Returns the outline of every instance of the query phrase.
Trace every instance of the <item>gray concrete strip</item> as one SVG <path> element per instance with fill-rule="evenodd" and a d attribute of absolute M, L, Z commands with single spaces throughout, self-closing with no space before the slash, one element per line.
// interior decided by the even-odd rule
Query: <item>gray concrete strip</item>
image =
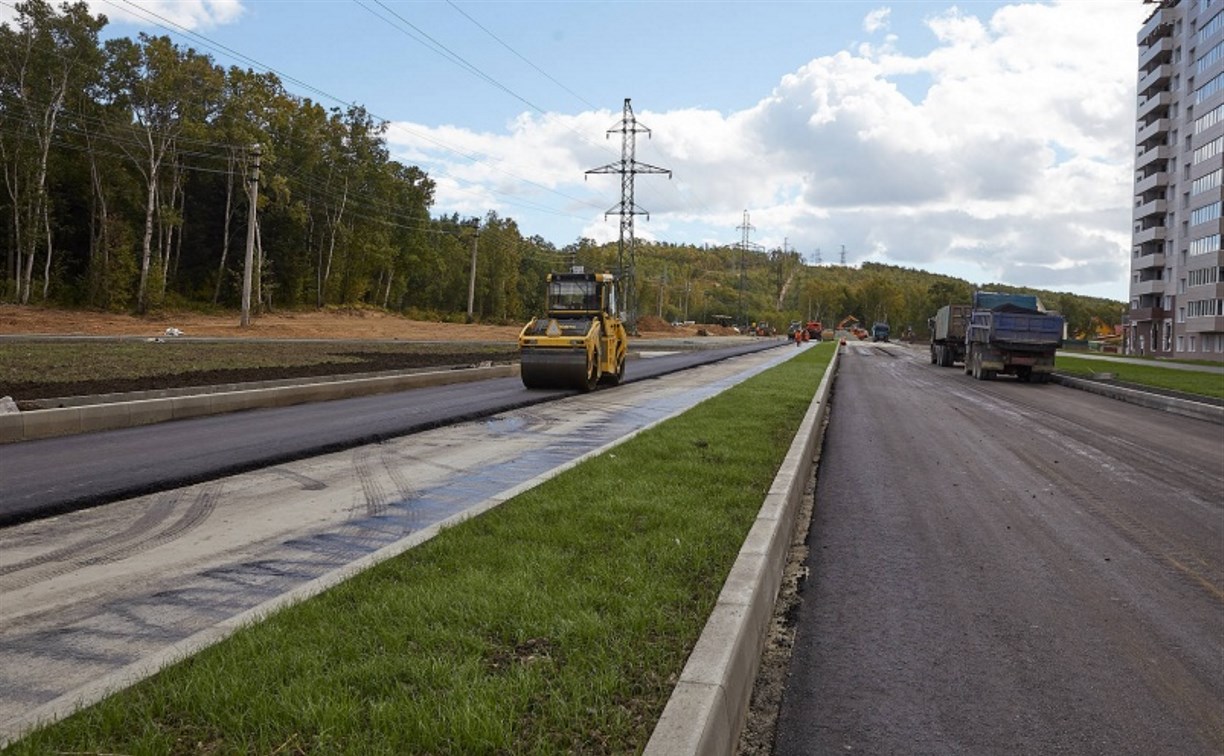
<path fill-rule="evenodd" d="M 1122 356 L 1086 353 L 1078 350 L 1060 350 L 1057 355 L 1080 359 L 1097 360 L 1105 362 L 1127 364 L 1187 371 L 1203 372 L 1224 375 L 1224 365 L 1207 365 L 1196 363 L 1184 363 L 1171 360 L 1147 358 L 1135 358 Z"/>
<path fill-rule="evenodd" d="M 514 376 L 518 374 L 518 364 L 410 373 L 353 379 L 322 378 L 315 382 L 295 385 L 148 399 L 30 411 L 0 415 L 0 444 L 100 430 L 107 430 L 262 407 L 275 407 L 399 391 L 430 386 L 438 386 Z"/>
<path fill-rule="evenodd" d="M 802 423 L 731 570 L 710 617 L 646 746 L 643 756 L 675 756 L 679 754 L 713 754 L 730 756 L 734 751 L 748 714 L 750 698 L 781 580 L 791 536 L 807 480 L 813 475 L 816 454 L 840 355 L 839 349 L 829 364 Z"/>
<path fill-rule="evenodd" d="M 1053 380 L 1061 385 L 1086 391 L 1133 404 L 1219 424 L 1224 424 L 1224 406 L 1216 405 L 1152 393 L 1102 382 L 1078 378 L 1055 373 Z"/>

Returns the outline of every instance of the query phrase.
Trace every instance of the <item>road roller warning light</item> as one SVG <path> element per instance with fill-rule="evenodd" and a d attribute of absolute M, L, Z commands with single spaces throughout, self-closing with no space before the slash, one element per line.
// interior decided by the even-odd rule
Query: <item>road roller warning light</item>
<path fill-rule="evenodd" d="M 627 334 L 619 312 L 615 277 L 609 273 L 587 273 L 577 267 L 574 272 L 549 274 L 547 278 L 547 314 L 527 323 L 520 334 L 521 378 L 528 389 L 571 388 L 586 392 L 600 384 L 615 385 L 623 379 L 627 349 Z"/>

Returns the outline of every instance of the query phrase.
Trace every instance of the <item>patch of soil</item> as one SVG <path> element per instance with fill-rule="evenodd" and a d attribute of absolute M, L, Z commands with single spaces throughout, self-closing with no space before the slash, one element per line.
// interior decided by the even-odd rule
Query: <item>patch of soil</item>
<path fill-rule="evenodd" d="M 15 383 L 4 386 L 4 391 L 15 399 L 20 407 L 25 402 L 41 399 L 168 389 L 312 377 L 335 376 L 383 371 L 472 366 L 485 362 L 511 362 L 518 359 L 517 347 L 508 347 L 503 351 L 495 352 L 485 351 L 433 353 L 348 352 L 346 356 L 358 359 L 353 362 L 249 368 L 201 370 L 185 373 L 154 375 L 135 378 L 116 378 L 71 382 L 39 383 L 35 382 Z"/>
<path fill-rule="evenodd" d="M 142 316 L 93 310 L 70 310 L 36 306 L 0 304 L 0 335 L 61 335 L 141 337 L 150 338 L 164 336 L 168 328 L 176 328 L 186 337 L 308 339 L 515 342 L 523 324 L 497 325 L 477 323 L 471 324 L 413 320 L 378 309 L 352 308 L 280 312 L 255 317 L 248 328 L 240 328 L 238 313 L 211 315 L 189 312 L 164 311 Z M 640 337 L 646 339 L 705 335 L 729 336 L 738 334 L 734 329 L 710 324 L 674 326 L 654 316 L 644 316 L 637 321 Z"/>
<path fill-rule="evenodd" d="M 43 307 L 0 304 L 0 334 L 153 337 L 164 336 L 168 328 L 176 328 L 186 337 L 308 339 L 515 342 L 522 325 L 468 324 L 410 320 L 402 316 L 379 310 L 355 308 L 281 312 L 259 316 L 246 329 L 239 326 L 239 314 L 208 315 L 190 312 L 161 312 L 140 316 L 90 310 L 69 310 Z"/>

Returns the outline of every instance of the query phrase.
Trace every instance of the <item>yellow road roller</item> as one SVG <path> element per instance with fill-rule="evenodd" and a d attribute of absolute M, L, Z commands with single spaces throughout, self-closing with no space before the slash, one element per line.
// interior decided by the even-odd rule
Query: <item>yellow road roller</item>
<path fill-rule="evenodd" d="M 624 375 L 628 336 L 618 310 L 615 277 L 609 273 L 588 273 L 577 267 L 569 272 L 551 272 L 547 278 L 547 315 L 533 319 L 523 327 L 519 337 L 522 382 L 529 389 L 573 388 L 585 392 L 595 389 L 600 384 L 617 385 Z"/>

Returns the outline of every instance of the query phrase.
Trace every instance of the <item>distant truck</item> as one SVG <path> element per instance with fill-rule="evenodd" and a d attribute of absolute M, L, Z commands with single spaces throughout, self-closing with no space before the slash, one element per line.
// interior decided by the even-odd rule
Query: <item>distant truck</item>
<path fill-rule="evenodd" d="M 973 307 L 966 330 L 965 372 L 980 380 L 989 380 L 1000 374 L 1015 375 L 1020 381 L 1045 383 L 1053 371 L 1056 351 L 1063 344 L 1065 321 L 1060 314 L 1042 311 L 1036 296 L 978 291 L 973 296 Z"/>
<path fill-rule="evenodd" d="M 965 341 L 966 329 L 973 306 L 963 304 L 942 306 L 929 321 L 930 333 L 930 358 L 931 364 L 947 367 L 952 367 L 954 363 L 963 363 L 965 359 Z"/>
<path fill-rule="evenodd" d="M 873 342 L 888 342 L 890 335 L 890 328 L 888 324 L 884 322 L 877 322 L 872 325 L 871 334 Z"/>
<path fill-rule="evenodd" d="M 823 327 L 821 322 L 816 320 L 808 320 L 805 326 L 810 340 L 815 341 L 821 341 L 822 339 Z"/>

